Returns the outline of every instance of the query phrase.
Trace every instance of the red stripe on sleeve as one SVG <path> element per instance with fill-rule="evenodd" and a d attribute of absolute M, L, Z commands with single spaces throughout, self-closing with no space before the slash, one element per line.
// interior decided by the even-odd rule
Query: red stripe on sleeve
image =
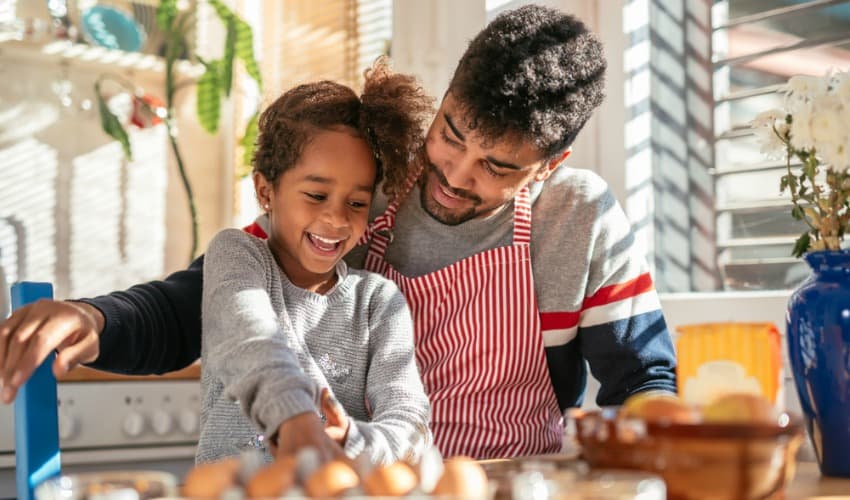
<path fill-rule="evenodd" d="M 582 309 L 586 309 L 615 302 L 640 295 L 646 292 L 650 291 L 654 288 L 652 279 L 649 273 L 645 273 L 632 280 L 601 288 L 596 294 L 584 300 Z"/>
<path fill-rule="evenodd" d="M 255 222 L 245 227 L 242 230 L 252 235 L 262 239 L 267 239 L 267 235 L 260 225 Z"/>
<path fill-rule="evenodd" d="M 550 330 L 564 329 L 577 326 L 580 316 L 580 312 L 540 312 L 541 326 L 541 330 L 545 331 Z"/>

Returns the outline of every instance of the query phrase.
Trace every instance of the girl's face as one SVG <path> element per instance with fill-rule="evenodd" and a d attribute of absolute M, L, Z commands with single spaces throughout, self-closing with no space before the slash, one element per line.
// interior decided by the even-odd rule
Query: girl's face
<path fill-rule="evenodd" d="M 371 150 L 365 141 L 346 129 L 319 131 L 306 145 L 298 162 L 291 168 L 280 175 L 274 187 L 261 173 L 254 173 L 255 187 L 259 201 L 270 218 L 269 243 L 280 266 L 295 285 L 319 293 L 328 291 L 335 282 L 335 264 L 355 246 L 367 227 L 369 209 L 376 177 L 376 165 Z"/>

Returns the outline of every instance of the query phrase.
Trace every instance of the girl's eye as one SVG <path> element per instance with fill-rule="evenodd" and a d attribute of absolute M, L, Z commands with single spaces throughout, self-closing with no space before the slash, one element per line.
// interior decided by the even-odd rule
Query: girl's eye
<path fill-rule="evenodd" d="M 323 194 L 306 192 L 304 194 L 310 198 L 317 201 L 324 201 L 327 197 Z"/>
<path fill-rule="evenodd" d="M 350 206 L 357 209 L 367 207 L 368 205 L 367 203 L 363 202 L 350 202 Z"/>

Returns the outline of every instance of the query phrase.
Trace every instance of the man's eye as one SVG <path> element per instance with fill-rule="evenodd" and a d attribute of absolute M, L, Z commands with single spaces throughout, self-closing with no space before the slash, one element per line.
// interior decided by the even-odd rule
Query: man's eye
<path fill-rule="evenodd" d="M 463 144 L 458 141 L 450 137 L 447 133 L 445 128 L 443 128 L 440 132 L 441 136 L 443 140 L 451 145 L 460 147 Z"/>
<path fill-rule="evenodd" d="M 493 165 L 488 162 L 483 162 L 484 168 L 486 172 L 490 175 L 494 177 L 504 177 L 508 174 L 499 171 L 494 168 Z"/>

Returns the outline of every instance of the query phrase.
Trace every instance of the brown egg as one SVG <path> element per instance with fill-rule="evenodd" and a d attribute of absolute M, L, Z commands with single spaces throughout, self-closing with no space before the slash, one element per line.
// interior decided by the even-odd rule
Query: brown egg
<path fill-rule="evenodd" d="M 219 497 L 223 492 L 237 484 L 237 478 L 241 465 L 239 458 L 231 457 L 220 461 L 198 465 L 189 471 L 185 477 L 182 492 L 184 497 L 198 497 L 202 498 Z"/>
<path fill-rule="evenodd" d="M 277 460 L 261 469 L 255 474 L 251 478 L 246 485 L 246 493 L 248 497 L 280 497 L 295 484 L 295 457 L 284 457 Z"/>
<path fill-rule="evenodd" d="M 304 485 L 306 491 L 309 496 L 317 498 L 333 497 L 338 496 L 347 490 L 358 486 L 359 482 L 359 478 L 357 474 L 351 466 L 339 460 L 335 460 L 327 463 L 322 466 L 307 478 Z"/>
<path fill-rule="evenodd" d="M 777 415 L 771 403 L 761 395 L 748 393 L 730 393 L 716 398 L 703 408 L 703 421 L 710 423 L 761 423 L 768 424 L 777 422 Z"/>
<path fill-rule="evenodd" d="M 363 482 L 364 490 L 368 495 L 377 496 L 403 496 L 408 494 L 417 486 L 418 480 L 416 473 L 410 466 L 403 462 L 396 462 L 392 464 L 384 466 L 378 466 L 367 475 Z"/>
<path fill-rule="evenodd" d="M 459 456 L 447 459 L 444 463 L 444 470 L 433 491 L 433 496 L 447 496 L 467 499 L 484 498 L 488 496 L 488 480 L 486 474 L 481 466 L 471 458 Z"/>
<path fill-rule="evenodd" d="M 700 419 L 699 412 L 694 408 L 680 400 L 676 397 L 671 395 L 666 396 L 660 395 L 648 397 L 641 400 L 636 404 L 628 405 L 624 405 L 620 410 L 619 416 L 626 418 L 639 418 L 647 421 L 656 422 L 668 422 L 680 424 L 690 424 L 699 423 Z"/>

